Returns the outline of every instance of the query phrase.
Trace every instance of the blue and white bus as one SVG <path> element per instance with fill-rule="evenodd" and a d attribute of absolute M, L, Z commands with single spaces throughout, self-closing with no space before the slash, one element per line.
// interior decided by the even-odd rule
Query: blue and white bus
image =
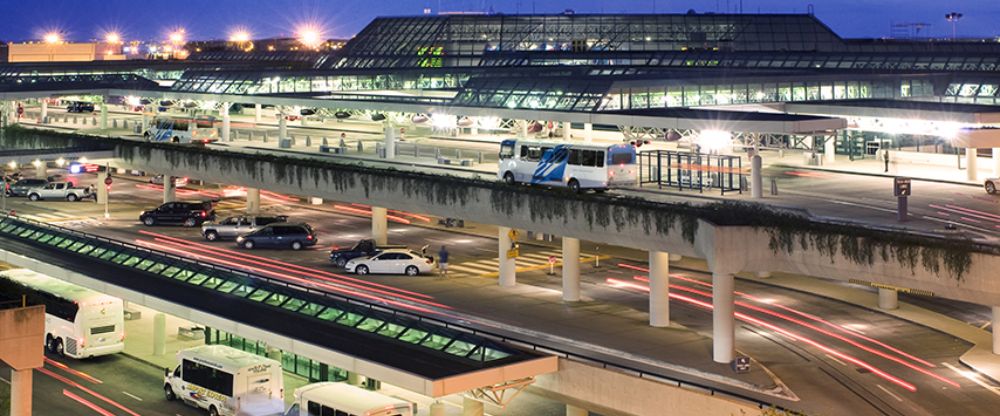
<path fill-rule="evenodd" d="M 148 141 L 166 142 L 188 144 L 206 144 L 214 142 L 218 140 L 218 131 L 214 126 L 215 117 L 207 116 L 200 116 L 194 119 L 163 117 L 156 118 L 154 122 L 142 136 Z"/>
<path fill-rule="evenodd" d="M 635 148 L 627 143 L 608 145 L 556 142 L 545 142 L 514 140 L 504 140 L 501 144 L 498 178 L 508 184 L 521 183 L 536 185 L 567 187 L 577 192 L 584 189 L 591 189 L 602 191 L 611 188 L 636 185 L 638 171 Z"/>

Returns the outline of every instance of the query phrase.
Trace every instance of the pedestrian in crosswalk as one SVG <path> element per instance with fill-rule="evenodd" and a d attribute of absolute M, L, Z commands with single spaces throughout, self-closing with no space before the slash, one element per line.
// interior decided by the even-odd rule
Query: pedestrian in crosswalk
<path fill-rule="evenodd" d="M 438 253 L 438 262 L 439 274 L 443 276 L 447 277 L 448 271 L 448 265 L 449 253 L 446 248 L 446 246 L 442 245 Z"/>

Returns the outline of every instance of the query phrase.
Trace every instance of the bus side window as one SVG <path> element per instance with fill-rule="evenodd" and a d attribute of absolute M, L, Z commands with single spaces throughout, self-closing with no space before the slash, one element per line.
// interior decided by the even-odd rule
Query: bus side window
<path fill-rule="evenodd" d="M 520 155 L 521 159 L 527 159 L 529 155 L 529 151 L 528 146 L 526 146 L 522 145 L 521 147 L 520 145 Z"/>
<path fill-rule="evenodd" d="M 568 163 L 571 165 L 582 165 L 582 151 L 577 149 L 569 149 L 569 159 Z"/>
<path fill-rule="evenodd" d="M 596 152 L 592 150 L 582 150 L 582 166 L 589 167 L 594 167 L 596 164 L 595 157 L 596 159 Z"/>
<path fill-rule="evenodd" d="M 595 151 L 595 155 L 596 167 L 604 167 L 605 163 L 605 152 L 603 151 Z"/>

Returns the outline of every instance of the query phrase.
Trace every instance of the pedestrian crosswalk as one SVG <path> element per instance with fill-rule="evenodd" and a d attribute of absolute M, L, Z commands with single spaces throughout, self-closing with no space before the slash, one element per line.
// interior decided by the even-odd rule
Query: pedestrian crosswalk
<path fill-rule="evenodd" d="M 547 270 L 550 266 L 550 259 L 554 261 L 553 266 L 557 268 L 562 266 L 562 254 L 561 250 L 544 250 L 536 252 L 522 252 L 516 260 L 516 272 L 523 272 L 543 270 Z M 494 258 L 450 264 L 449 265 L 449 277 L 496 277 L 499 273 L 499 258 Z M 588 261 L 593 259 L 593 255 L 581 253 L 580 261 Z"/>
<path fill-rule="evenodd" d="M 41 222 L 63 225 L 74 223 L 91 221 L 95 221 L 93 218 L 70 213 L 53 212 L 49 213 L 14 214 L 19 217 Z"/>

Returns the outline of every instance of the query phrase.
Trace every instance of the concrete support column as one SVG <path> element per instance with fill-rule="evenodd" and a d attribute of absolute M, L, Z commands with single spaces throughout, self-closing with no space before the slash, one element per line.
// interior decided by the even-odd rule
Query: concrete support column
<path fill-rule="evenodd" d="M 394 159 L 396 152 L 397 130 L 391 123 L 386 123 L 383 130 L 384 132 L 384 143 L 385 159 Z"/>
<path fill-rule="evenodd" d="M 528 137 L 528 131 L 530 124 L 531 123 L 527 120 L 522 120 L 518 125 L 518 138 L 519 138 L 523 139 Z"/>
<path fill-rule="evenodd" d="M 462 416 L 484 416 L 484 406 L 483 402 L 474 399 L 469 397 L 463 397 L 463 411 Z"/>
<path fill-rule="evenodd" d="M 669 255 L 669 261 L 672 262 L 680 262 L 683 258 L 683 256 L 679 254 L 671 253 Z"/>
<path fill-rule="evenodd" d="M 516 262 L 515 258 L 508 258 L 508 250 L 513 249 L 513 242 L 510 235 L 512 228 L 500 226 L 498 229 L 498 241 L 499 271 L 498 282 L 500 287 L 512 287 L 516 285 Z"/>
<path fill-rule="evenodd" d="M 878 288 L 878 308 L 885 310 L 893 310 L 898 309 L 898 292 L 895 290 L 883 288 Z"/>
<path fill-rule="evenodd" d="M 141 131 L 140 133 L 146 132 L 149 128 L 149 118 L 145 111 L 143 111 L 141 121 Z"/>
<path fill-rule="evenodd" d="M 308 125 L 307 117 L 305 115 L 301 115 L 301 111 L 300 114 L 300 125 L 303 127 L 307 127 Z"/>
<path fill-rule="evenodd" d="M 166 316 L 162 313 L 156 313 L 153 318 L 153 356 L 163 356 L 166 351 Z"/>
<path fill-rule="evenodd" d="M 106 204 L 108 197 L 108 191 L 107 187 L 104 183 L 110 173 L 106 171 L 99 171 L 97 176 L 96 193 L 96 204 Z"/>
<path fill-rule="evenodd" d="M 267 350 L 267 358 L 274 360 L 278 362 L 282 362 L 283 355 L 283 351 L 279 349 L 275 348 L 268 347 Z"/>
<path fill-rule="evenodd" d="M 735 343 L 734 289 L 735 288 L 734 275 L 730 273 L 713 272 L 713 284 L 713 360 L 719 363 L 729 363 L 734 359 Z"/>
<path fill-rule="evenodd" d="M 588 416 L 589 412 L 585 409 L 573 405 L 567 404 L 566 407 L 566 416 Z"/>
<path fill-rule="evenodd" d="M 176 201 L 176 188 L 175 177 L 168 175 L 164 175 L 163 180 L 163 201 L 164 203 Z"/>
<path fill-rule="evenodd" d="M 430 416 L 446 416 L 446 408 L 444 403 L 440 401 L 436 401 L 430 405 Z"/>
<path fill-rule="evenodd" d="M 966 156 L 967 178 L 970 181 L 977 181 L 978 179 L 977 152 L 977 148 L 966 148 Z"/>
<path fill-rule="evenodd" d="M 835 163 L 836 159 L 835 151 L 836 137 L 832 135 L 829 139 L 824 142 L 824 163 L 830 164 Z"/>
<path fill-rule="evenodd" d="M 992 306 L 992 324 L 993 328 L 992 333 L 992 352 L 997 355 L 1000 355 L 1000 330 L 996 329 L 1000 326 L 1000 306 Z"/>
<path fill-rule="evenodd" d="M 771 277 L 772 275 L 773 274 L 769 271 L 760 271 L 756 272 L 756 277 L 760 279 L 766 279 Z"/>
<path fill-rule="evenodd" d="M 33 368 L 19 369 L 11 369 L 10 386 L 10 416 L 32 416 Z"/>
<path fill-rule="evenodd" d="M 220 114 L 222 118 L 222 123 L 220 135 L 220 140 L 223 142 L 227 142 L 231 141 L 231 135 L 230 137 L 231 127 L 231 121 L 229 109 L 230 109 L 230 103 L 223 103 L 220 110 Z"/>
<path fill-rule="evenodd" d="M 371 209 L 372 213 L 371 217 L 372 237 L 375 241 L 377 245 L 384 245 L 388 244 L 388 238 L 387 234 L 388 230 L 387 219 L 387 209 L 383 207 L 377 207 L 373 206 Z"/>
<path fill-rule="evenodd" d="M 108 113 L 107 106 L 106 102 L 102 101 L 99 106 L 100 108 L 100 129 L 108 129 Z"/>
<path fill-rule="evenodd" d="M 40 111 L 39 122 L 41 123 L 45 123 L 47 122 L 48 110 L 48 102 L 44 99 L 40 101 Z"/>
<path fill-rule="evenodd" d="M 254 114 L 255 118 L 254 119 L 256 123 L 260 123 L 262 120 L 262 105 L 260 104 L 255 104 L 255 110 Z"/>
<path fill-rule="evenodd" d="M 567 237 L 562 237 L 562 285 L 563 289 L 562 294 L 562 300 L 569 302 L 575 302 L 580 300 L 580 243 L 579 239 Z"/>
<path fill-rule="evenodd" d="M 751 158 L 751 195 L 753 199 L 759 199 L 763 198 L 763 189 L 762 166 L 762 157 L 758 154 L 754 154 Z"/>
<path fill-rule="evenodd" d="M 34 163 L 31 165 L 35 166 L 35 177 L 38 179 L 47 179 L 47 168 L 44 162 L 39 163 L 36 167 Z"/>
<path fill-rule="evenodd" d="M 347 375 L 347 383 L 350 385 L 356 386 L 360 386 L 361 384 L 361 375 L 355 372 L 348 372 Z"/>
<path fill-rule="evenodd" d="M 649 275 L 648 273 L 650 291 L 649 298 L 649 322 L 652 327 L 666 327 L 670 325 L 669 295 L 669 253 L 660 251 L 649 251 Z"/>
<path fill-rule="evenodd" d="M 247 214 L 252 215 L 256 215 L 260 213 L 261 204 L 260 199 L 260 188 L 252 188 L 248 187 L 246 190 L 246 210 Z"/>
<path fill-rule="evenodd" d="M 1000 148 L 993 148 L 992 151 L 993 173 L 993 177 L 1000 177 Z"/>
<path fill-rule="evenodd" d="M 279 125 L 278 138 L 279 140 L 288 138 L 287 123 L 287 119 L 285 114 L 279 112 L 278 116 L 279 120 Z"/>
<path fill-rule="evenodd" d="M 563 122 L 562 132 L 562 136 L 564 140 L 571 140 L 572 129 L 571 127 L 571 123 L 572 122 L 567 121 Z"/>
<path fill-rule="evenodd" d="M 593 139 L 593 124 L 591 123 L 584 123 L 584 141 L 587 142 L 591 142 Z"/>

